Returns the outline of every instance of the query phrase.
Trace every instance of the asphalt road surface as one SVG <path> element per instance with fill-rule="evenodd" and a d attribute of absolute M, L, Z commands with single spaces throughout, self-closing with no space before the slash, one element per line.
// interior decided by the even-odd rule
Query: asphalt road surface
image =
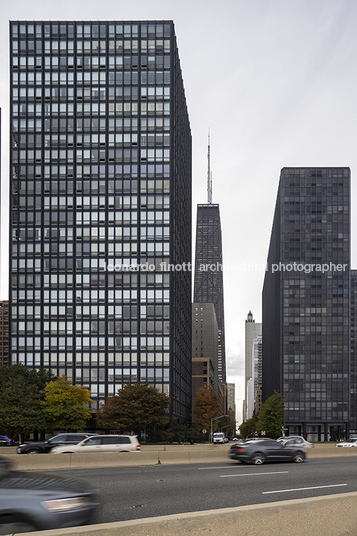
<path fill-rule="evenodd" d="M 257 504 L 294 499 L 357 491 L 357 462 L 354 458 L 327 458 L 311 459 L 303 463 L 277 463 L 258 466 L 245 465 L 230 461 L 218 464 L 168 465 L 91 469 L 50 472 L 80 480 L 97 490 L 100 505 L 94 523 L 104 523 L 180 513 Z"/>

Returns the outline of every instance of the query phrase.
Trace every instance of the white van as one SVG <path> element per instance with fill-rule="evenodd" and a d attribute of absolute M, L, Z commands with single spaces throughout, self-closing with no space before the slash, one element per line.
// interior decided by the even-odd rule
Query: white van
<path fill-rule="evenodd" d="M 220 432 L 217 432 L 213 434 L 213 443 L 225 443 L 225 437 L 224 433 Z"/>

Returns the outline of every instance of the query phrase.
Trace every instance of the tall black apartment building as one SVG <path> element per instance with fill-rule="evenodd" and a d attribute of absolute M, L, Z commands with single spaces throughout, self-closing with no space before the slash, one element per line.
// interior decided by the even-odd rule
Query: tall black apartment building
<path fill-rule="evenodd" d="M 350 432 L 357 433 L 357 270 L 351 270 L 351 342 L 351 404 L 350 427 Z"/>
<path fill-rule="evenodd" d="M 195 261 L 194 290 L 194 303 L 213 303 L 215 307 L 218 329 L 218 360 L 217 367 L 219 380 L 224 383 L 226 382 L 225 336 L 224 321 L 223 271 L 221 226 L 219 204 L 198 204 L 197 209 L 196 246 Z"/>
<path fill-rule="evenodd" d="M 350 250 L 350 168 L 283 168 L 281 173 L 268 256 L 268 261 L 263 290 L 263 401 L 277 390 L 284 396 L 285 421 L 290 433 L 306 434 L 313 440 L 329 440 L 348 433 L 350 414 Z"/>
<path fill-rule="evenodd" d="M 171 396 L 170 419 L 189 420 L 191 408 L 191 271 L 177 268 L 191 261 L 191 133 L 173 21 L 43 22 L 10 22 L 11 84 L 11 136 L 10 301 L 12 340 L 10 362 L 51 369 L 55 373 L 90 388 L 94 408 L 128 382 L 146 382 Z"/>

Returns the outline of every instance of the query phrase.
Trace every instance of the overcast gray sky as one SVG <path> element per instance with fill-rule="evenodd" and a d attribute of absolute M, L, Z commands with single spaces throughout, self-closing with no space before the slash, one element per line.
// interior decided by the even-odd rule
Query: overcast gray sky
<path fill-rule="evenodd" d="M 2 110 L 2 235 L 0 299 L 7 299 L 7 260 L 8 130 L 8 70 L 8 20 L 153 20 L 172 19 L 175 24 L 193 138 L 193 225 L 195 230 L 196 204 L 206 202 L 207 150 L 207 132 L 211 131 L 211 167 L 213 174 L 213 202 L 220 204 L 223 238 L 226 339 L 228 381 L 236 384 L 237 415 L 240 421 L 244 386 L 244 335 L 246 314 L 251 309 L 257 321 L 261 322 L 261 295 L 264 272 L 258 269 L 253 270 L 253 265 L 264 265 L 266 261 L 280 169 L 287 166 L 350 166 L 352 171 L 352 238 L 357 220 L 356 190 L 353 186 L 353 178 L 357 165 L 356 143 L 357 139 L 357 1 L 349 0 L 133 0 L 122 2 L 115 0 L 84 0 L 38 1 L 18 0 L 14 2 L 2 2 L 0 25 L 0 103 Z M 357 268 L 356 251 L 352 249 L 352 267 Z"/>

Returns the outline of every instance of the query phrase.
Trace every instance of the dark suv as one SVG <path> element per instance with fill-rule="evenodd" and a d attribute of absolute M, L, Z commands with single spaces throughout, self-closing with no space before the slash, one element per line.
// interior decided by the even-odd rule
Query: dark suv
<path fill-rule="evenodd" d="M 89 433 L 61 433 L 43 442 L 30 443 L 18 445 L 17 453 L 22 454 L 33 454 L 46 453 L 50 452 L 52 448 L 59 446 L 71 445 L 76 444 L 83 440 L 97 434 Z"/>

